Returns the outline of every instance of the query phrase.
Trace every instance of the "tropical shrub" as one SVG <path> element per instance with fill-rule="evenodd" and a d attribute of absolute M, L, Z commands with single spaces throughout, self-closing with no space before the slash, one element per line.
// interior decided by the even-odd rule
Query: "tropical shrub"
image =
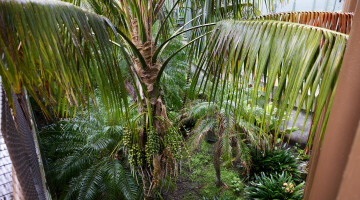
<path fill-rule="evenodd" d="M 289 199 L 298 200 L 302 199 L 304 184 L 305 183 L 301 183 L 297 185 L 293 181 L 291 176 L 286 172 L 282 172 L 281 174 L 275 174 L 265 175 L 265 173 L 261 173 L 260 176 L 255 175 L 255 180 L 246 188 L 247 194 L 247 199 Z"/>
<path fill-rule="evenodd" d="M 190 153 L 200 145 L 206 138 L 212 137 L 215 143 L 214 150 L 214 155 L 213 157 L 217 180 L 218 187 L 222 184 L 220 174 L 221 157 L 227 162 L 231 163 L 233 159 L 239 160 L 246 170 L 250 163 L 250 154 L 246 143 L 250 141 L 251 142 L 257 143 L 259 137 L 251 131 L 249 131 L 249 135 L 244 134 L 240 134 L 240 129 L 245 128 L 234 121 L 230 107 L 228 110 L 222 109 L 215 103 L 203 101 L 199 101 L 188 105 L 188 109 L 186 110 L 184 120 L 191 120 L 196 122 L 194 129 L 191 132 L 188 141 Z"/>
<path fill-rule="evenodd" d="M 122 152 L 121 143 L 123 136 L 123 131 L 120 125 L 112 125 L 103 118 L 91 114 L 86 117 L 77 117 L 72 120 L 62 120 L 56 123 L 46 127 L 40 132 L 40 140 L 45 159 L 46 176 L 53 198 L 62 199 L 118 199 L 138 199 L 142 198 L 142 192 L 137 182 L 131 173 L 127 159 Z"/>
<path fill-rule="evenodd" d="M 293 180 L 297 182 L 302 182 L 300 173 L 298 169 L 298 160 L 295 154 L 291 150 L 290 148 L 265 149 L 265 151 L 262 150 L 260 151 L 252 147 L 251 152 L 252 163 L 250 171 L 250 178 L 253 179 L 263 173 L 268 176 L 275 174 L 280 174 L 283 172 L 287 172 L 289 176 L 291 176 Z"/>

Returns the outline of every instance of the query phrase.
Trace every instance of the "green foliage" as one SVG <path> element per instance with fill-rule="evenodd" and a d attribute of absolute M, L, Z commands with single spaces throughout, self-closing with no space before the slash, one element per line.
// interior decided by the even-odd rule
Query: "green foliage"
<path fill-rule="evenodd" d="M 247 135 L 241 134 L 241 129 L 247 129 L 250 125 L 244 121 L 235 122 L 234 115 L 232 107 L 230 106 L 226 109 L 220 109 L 220 105 L 211 102 L 201 101 L 192 101 L 185 110 L 182 121 L 190 121 L 196 124 L 190 135 L 190 137 L 188 141 L 189 149 L 192 150 L 196 149 L 201 143 L 201 142 L 210 137 L 214 137 L 213 141 L 221 140 L 220 148 L 222 149 L 222 155 L 216 155 L 223 158 L 225 162 L 230 162 L 234 159 L 240 159 L 246 168 L 251 162 L 249 150 L 246 144 L 250 141 L 258 141 L 259 137 L 255 131 L 249 131 Z M 224 129 L 219 129 L 220 125 L 224 127 Z"/>
<path fill-rule="evenodd" d="M 209 198 L 203 197 L 203 200 L 233 200 L 236 198 L 230 198 L 222 197 L 222 198 L 217 196 L 213 196 L 215 197 Z"/>
<path fill-rule="evenodd" d="M 218 197 L 221 199 L 235 199 L 240 198 L 242 194 L 230 188 L 217 187 L 215 183 L 216 179 L 215 172 L 213 165 L 213 158 L 214 144 L 210 144 L 203 142 L 200 146 L 198 150 L 194 155 L 190 157 L 189 162 L 189 173 L 186 175 L 187 169 L 183 170 L 182 175 L 184 176 L 188 176 L 189 179 L 199 187 L 199 192 L 203 197 L 212 199 L 212 197 Z M 238 174 L 235 170 L 228 168 L 221 167 L 221 177 L 224 184 L 230 187 L 233 184 L 232 181 L 237 180 L 239 185 L 241 184 Z"/>
<path fill-rule="evenodd" d="M 289 199 L 298 200 L 302 199 L 304 183 L 296 185 L 292 179 L 292 177 L 287 172 L 283 172 L 280 174 L 271 174 L 267 176 L 264 172 L 259 176 L 255 175 L 255 181 L 250 183 L 250 185 L 246 188 L 247 194 L 247 198 L 252 199 Z"/>
<path fill-rule="evenodd" d="M 274 0 L 264 0 L 242 1 L 234 1 L 212 0 L 194 0 L 190 1 L 186 0 L 182 0 L 185 4 L 182 12 L 185 13 L 191 12 L 191 16 L 197 16 L 200 18 L 192 21 L 191 24 L 193 27 L 202 24 L 221 21 L 219 20 L 232 19 L 239 20 L 250 19 L 257 16 L 261 15 L 260 7 L 267 8 L 268 11 L 272 12 Z M 194 54 L 196 58 L 204 50 L 208 47 L 209 38 L 205 36 L 199 40 L 194 47 Z M 213 27 L 209 27 L 205 29 L 199 29 L 196 31 L 191 32 L 191 40 L 201 35 L 207 31 L 213 30 Z M 276 0 L 282 2 L 287 0 Z"/>
<path fill-rule="evenodd" d="M 275 131 L 276 124 L 280 121 L 286 121 L 286 116 L 279 117 L 277 111 L 278 109 L 271 103 L 264 105 L 264 93 L 261 88 L 257 90 L 257 96 L 252 96 L 254 89 L 250 86 L 243 88 L 239 88 L 239 91 L 228 91 L 228 93 L 224 93 L 225 98 L 230 99 L 238 98 L 234 102 L 239 102 L 238 106 L 241 108 L 241 112 L 237 112 L 235 104 L 220 101 L 221 95 L 218 96 L 216 102 L 211 102 L 195 100 L 189 103 L 186 108 L 183 115 L 183 121 L 190 121 L 195 123 L 195 127 L 192 131 L 190 141 L 191 149 L 196 148 L 203 139 L 209 138 L 209 135 L 215 135 L 215 140 L 223 139 L 221 147 L 223 153 L 222 157 L 229 167 L 234 160 L 239 158 L 243 166 L 248 172 L 248 168 L 251 164 L 250 150 L 248 146 L 250 144 L 259 150 L 261 146 L 266 149 L 271 141 L 271 136 Z M 219 129 L 220 123 L 224 123 L 225 129 L 221 134 Z M 266 116 L 265 124 L 261 117 Z M 254 101 L 256 102 L 254 106 L 249 105 Z M 222 117 L 225 122 L 220 122 Z M 293 131 L 291 130 L 282 130 L 285 131 Z"/>
<path fill-rule="evenodd" d="M 205 51 L 199 59 L 198 64 L 189 93 L 189 99 L 206 91 L 210 94 L 208 101 L 217 102 L 224 107 L 229 104 L 235 107 L 234 113 L 244 113 L 243 101 L 239 101 L 246 91 L 246 87 L 250 85 L 254 88 L 248 96 L 253 98 L 245 104 L 250 107 L 250 113 L 247 117 L 251 124 L 256 121 L 261 121 L 260 133 L 264 132 L 270 128 L 274 130 L 273 141 L 269 144 L 274 147 L 278 138 L 282 140 L 287 132 L 282 130 L 283 123 L 288 124 L 292 112 L 295 106 L 297 107 L 293 127 L 303 106 L 306 107 L 306 118 L 315 111 L 313 123 L 313 127 L 317 127 L 322 111 L 327 109 L 327 117 L 330 111 L 331 103 L 326 104 L 328 97 L 333 97 L 348 35 L 321 28 L 279 21 L 237 21 L 225 20 L 218 23 Z M 264 102 L 261 107 L 264 111 L 261 117 L 256 120 L 258 93 L 258 89 L 263 86 Z M 267 116 L 275 113 L 275 107 L 277 120 L 272 126 L 273 120 Z M 312 138 L 316 128 L 312 128 L 308 145 L 310 147 L 312 143 Z M 245 115 L 238 114 L 234 116 L 235 121 L 240 121 Z M 324 132 L 328 116 L 320 131 Z M 316 101 L 315 96 L 317 89 L 319 93 Z M 316 102 L 316 110 L 312 109 Z M 273 103 L 271 107 L 265 108 Z"/>
<path fill-rule="evenodd" d="M 109 112 L 120 112 L 122 106 L 127 104 L 123 80 L 123 76 L 120 72 L 118 62 L 114 62 L 115 58 L 121 58 L 119 51 L 115 51 L 111 42 L 115 33 L 112 25 L 103 17 L 61 1 L 0 1 L 0 10 L 1 19 L 0 26 L 7 34 L 0 35 L 0 48 L 4 58 L 0 63 L 0 73 L 7 96 L 11 104 L 11 89 L 17 94 L 23 94 L 24 87 L 39 105 L 47 118 L 53 113 L 57 116 L 69 117 L 68 111 L 76 112 L 78 106 L 86 106 L 94 95 L 95 87 L 101 92 L 103 103 Z M 15 53 L 14 49 L 18 49 Z"/>
<path fill-rule="evenodd" d="M 164 95 L 163 94 L 164 101 L 169 111 L 174 111 L 178 112 L 182 108 L 183 102 L 183 98 L 185 94 L 186 90 L 186 79 L 188 67 L 188 63 L 186 63 L 187 56 L 185 49 L 176 55 L 170 62 L 168 68 L 166 68 L 162 76 L 161 85 Z M 178 49 L 182 46 L 181 40 L 182 38 L 176 39 L 170 44 L 169 44 L 166 50 L 163 54 L 167 57 L 174 53 Z"/>
<path fill-rule="evenodd" d="M 291 150 L 290 148 L 285 149 L 281 148 L 277 149 L 265 149 L 265 151 L 259 151 L 253 148 L 252 148 L 251 152 L 252 162 L 250 173 L 250 177 L 253 178 L 263 173 L 267 176 L 273 174 L 279 174 L 283 172 L 287 172 L 289 176 L 291 176 L 293 180 L 297 182 L 301 182 L 301 176 L 299 171 L 297 167 L 299 163 L 297 158 Z"/>
<path fill-rule="evenodd" d="M 297 157 L 301 160 L 308 160 L 310 159 L 310 155 L 305 154 L 305 150 L 301 148 L 299 143 L 295 143 L 297 144 L 292 148 L 296 151 L 297 155 Z"/>
<path fill-rule="evenodd" d="M 244 184 L 243 183 L 240 179 L 241 178 L 235 177 L 234 178 L 231 182 L 230 188 L 236 193 L 238 193 L 242 192 L 243 188 L 244 188 Z"/>
<path fill-rule="evenodd" d="M 141 198 L 142 192 L 134 178 L 131 174 L 127 163 L 127 159 L 123 156 L 122 151 L 119 147 L 123 136 L 123 132 L 121 126 L 114 124 L 110 125 L 108 121 L 103 119 L 107 117 L 91 113 L 87 116 L 83 117 L 77 117 L 71 121 L 67 120 L 62 120 L 45 128 L 40 134 L 41 149 L 44 154 L 46 162 L 46 177 L 49 184 L 52 195 L 58 199 L 99 199 L 103 198 L 108 199 L 136 199 Z"/>

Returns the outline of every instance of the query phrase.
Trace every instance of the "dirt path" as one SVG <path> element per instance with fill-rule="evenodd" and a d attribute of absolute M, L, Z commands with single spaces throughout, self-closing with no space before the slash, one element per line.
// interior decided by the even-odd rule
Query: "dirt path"
<path fill-rule="evenodd" d="M 193 200 L 191 199 L 197 200 L 202 198 L 202 196 L 199 192 L 199 191 L 201 187 L 198 183 L 194 182 L 191 181 L 186 175 L 181 177 L 181 174 L 176 182 L 175 191 L 171 191 L 171 189 L 168 191 L 163 193 L 163 196 L 164 200 Z M 189 173 L 191 172 L 187 172 L 185 173 Z"/>

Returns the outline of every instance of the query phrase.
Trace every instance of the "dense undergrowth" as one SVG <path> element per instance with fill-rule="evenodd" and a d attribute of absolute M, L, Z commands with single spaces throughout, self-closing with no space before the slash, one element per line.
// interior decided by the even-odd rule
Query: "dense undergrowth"
<path fill-rule="evenodd" d="M 221 173 L 223 184 L 220 188 L 216 186 L 216 180 L 215 171 L 213 165 L 213 160 L 214 144 L 210 140 L 207 142 L 203 142 L 193 155 L 184 160 L 183 168 L 180 175 L 175 179 L 167 182 L 166 186 L 160 193 L 164 199 L 172 199 L 176 200 L 181 199 L 197 200 L 195 199 L 218 200 L 263 199 L 301 199 L 304 187 L 304 177 L 300 177 L 298 168 L 299 162 L 299 156 L 287 149 L 280 149 L 272 151 L 268 150 L 252 156 L 253 162 L 250 175 L 244 174 L 243 168 L 238 165 L 230 167 L 222 166 Z"/>
<path fill-rule="evenodd" d="M 142 192 L 136 179 L 131 173 L 127 159 L 123 152 L 123 148 L 118 148 L 123 138 L 123 128 L 118 124 L 111 124 L 107 121 L 105 116 L 98 112 L 91 112 L 88 116 L 78 117 L 71 120 L 62 120 L 46 127 L 40 133 L 41 148 L 43 150 L 45 161 L 46 176 L 53 198 L 58 199 L 142 199 Z"/>
<path fill-rule="evenodd" d="M 170 64 L 177 66 L 166 69 L 161 82 L 164 93 L 163 100 L 167 106 L 170 120 L 176 122 L 172 125 L 178 128 L 177 132 L 183 139 L 181 153 L 183 158 L 179 166 L 178 173 L 176 177 L 171 176 L 158 180 L 154 194 L 156 199 L 227 199 L 232 200 L 258 198 L 263 199 L 275 198 L 282 199 L 296 199 L 301 198 L 304 180 L 297 168 L 299 164 L 299 159 L 292 149 L 280 148 L 278 144 L 274 150 L 265 143 L 270 142 L 276 121 L 284 121 L 276 117 L 276 108 L 272 108 L 273 104 L 264 105 L 263 92 L 259 89 L 255 107 L 251 108 L 248 104 L 254 97 L 250 95 L 253 87 L 243 88 L 244 92 L 240 100 L 244 110 L 240 121 L 236 121 L 231 117 L 235 114 L 232 104 L 223 105 L 207 101 L 206 93 L 198 96 L 194 99 L 186 99 L 189 64 L 184 61 L 185 51 L 184 51 L 178 54 Z M 45 166 L 47 179 L 52 195 L 56 199 L 142 199 L 142 194 L 140 176 L 133 170 L 131 160 L 133 156 L 126 148 L 124 133 L 125 125 L 120 121 L 109 121 L 106 116 L 106 112 L 100 102 L 99 107 L 93 106 L 73 119 L 64 119 L 44 127 L 40 133 L 41 148 L 46 161 Z M 267 116 L 270 122 L 262 134 L 258 134 L 262 126 L 261 116 L 269 109 L 275 110 L 274 114 Z M 136 123 L 140 115 L 135 109 L 131 109 L 131 121 Z M 181 45 L 180 39 L 169 47 L 169 54 Z M 136 108 L 136 103 L 131 106 Z M 247 117 L 252 113 L 252 118 Z M 282 130 L 289 132 L 293 130 Z"/>

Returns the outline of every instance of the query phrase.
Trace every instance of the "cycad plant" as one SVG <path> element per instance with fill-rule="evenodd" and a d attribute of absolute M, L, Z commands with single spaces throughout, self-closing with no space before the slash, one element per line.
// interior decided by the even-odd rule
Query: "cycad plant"
<path fill-rule="evenodd" d="M 141 199 L 143 194 L 135 177 L 131 175 L 128 161 L 123 153 L 124 148 L 121 144 L 123 137 L 123 128 L 118 124 L 111 125 L 104 115 L 98 112 L 91 112 L 87 116 L 77 117 L 71 120 L 62 120 L 54 124 L 44 128 L 40 133 L 40 140 L 46 162 L 47 179 L 50 187 L 53 198 L 60 199 L 98 199 L 102 198 L 107 199 Z"/>
<path fill-rule="evenodd" d="M 235 124 L 232 117 L 233 113 L 225 113 L 225 111 L 220 109 L 219 105 L 206 101 L 204 102 L 200 102 L 190 103 L 186 113 L 186 117 L 182 119 L 182 122 L 188 121 L 192 121 L 196 122 L 195 127 L 190 134 L 189 143 L 190 153 L 196 149 L 202 142 L 208 138 L 216 136 L 212 139 L 215 140 L 214 153 L 213 161 L 216 174 L 216 183 L 218 187 L 222 185 L 220 170 L 221 162 L 221 157 L 225 157 L 225 161 L 230 162 L 234 161 L 233 158 L 239 159 L 245 168 L 249 169 L 250 163 L 251 162 L 249 149 L 247 146 L 247 141 L 250 141 L 256 144 L 260 139 L 253 129 L 251 129 L 246 133 L 242 126 Z"/>
<path fill-rule="evenodd" d="M 276 111 L 271 117 L 268 112 L 267 120 L 269 123 L 266 129 L 260 136 L 259 134 L 262 124 L 261 118 L 266 111 L 262 108 L 264 102 L 263 97 L 264 93 L 259 91 L 256 104 L 253 108 L 248 105 L 252 100 L 253 88 L 244 88 L 245 92 L 239 105 L 243 108 L 241 113 L 237 113 L 234 104 L 228 104 L 221 106 L 220 101 L 210 102 L 198 100 L 189 103 L 185 109 L 180 121 L 179 126 L 192 123 L 196 125 L 190 134 L 189 142 L 191 151 L 197 148 L 204 139 L 208 139 L 215 136 L 214 161 L 214 165 L 216 173 L 217 185 L 221 186 L 221 177 L 220 173 L 221 159 L 228 165 L 235 163 L 240 163 L 248 175 L 250 172 L 252 161 L 249 146 L 253 146 L 255 150 L 268 149 L 270 145 L 271 137 L 275 130 L 275 125 L 277 121 L 286 121 L 276 117 Z M 238 114 L 242 115 L 241 119 L 237 121 L 235 119 Z M 271 110 L 272 104 L 265 106 L 267 110 Z M 284 132 L 291 132 L 291 130 L 281 130 Z M 255 121 L 251 125 L 249 121 Z M 252 111 L 252 120 L 250 117 Z"/>

